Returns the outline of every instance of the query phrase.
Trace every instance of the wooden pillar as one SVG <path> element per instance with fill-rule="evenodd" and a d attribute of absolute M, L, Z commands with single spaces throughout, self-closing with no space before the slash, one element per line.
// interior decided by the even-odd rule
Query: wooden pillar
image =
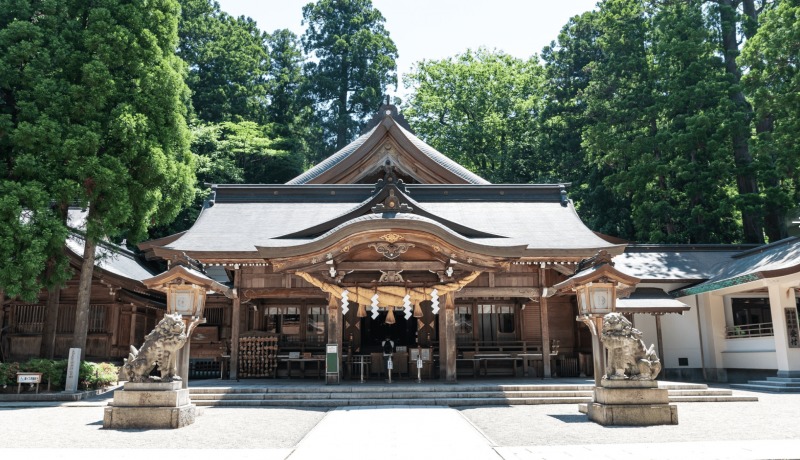
<path fill-rule="evenodd" d="M 663 315 L 656 314 L 655 317 L 656 328 L 657 340 L 658 352 L 658 356 L 662 364 L 662 367 L 660 372 L 660 376 L 656 376 L 659 378 L 663 378 L 665 375 L 665 364 L 663 342 L 662 332 L 661 317 Z"/>
<path fill-rule="evenodd" d="M 443 296 L 443 307 L 439 313 L 439 344 L 440 366 L 440 379 L 450 382 L 455 382 L 457 378 L 456 371 L 456 345 L 455 322 L 455 309 L 454 294 L 451 292 Z"/>
<path fill-rule="evenodd" d="M 543 379 L 551 379 L 550 341 L 548 313 L 548 298 L 544 296 L 540 296 L 540 317 L 542 344 L 543 370 Z M 544 293 L 546 285 L 546 280 L 544 264 L 541 264 L 539 270 L 539 282 L 540 292 Z"/>
<path fill-rule="evenodd" d="M 232 300 L 231 329 L 230 372 L 230 379 L 234 380 L 238 380 L 239 341 L 241 330 L 241 303 L 239 295 L 239 288 L 241 281 L 241 273 L 239 267 L 233 271 L 234 277 L 235 296 Z"/>
<path fill-rule="evenodd" d="M 140 346 L 140 342 L 136 335 L 137 326 L 137 322 L 139 318 L 138 310 L 135 305 L 131 305 L 130 314 L 129 342 L 129 345 Z M 142 337 L 142 342 L 145 337 Z"/>
<path fill-rule="evenodd" d="M 343 351 L 342 347 L 343 343 L 343 333 L 342 329 L 343 321 L 343 316 L 340 311 L 340 305 L 341 299 L 335 295 L 329 294 L 328 297 L 327 322 L 327 344 L 337 344 L 337 349 L 339 353 L 339 374 L 326 374 L 325 378 L 326 384 L 339 384 L 343 370 L 341 368 Z"/>

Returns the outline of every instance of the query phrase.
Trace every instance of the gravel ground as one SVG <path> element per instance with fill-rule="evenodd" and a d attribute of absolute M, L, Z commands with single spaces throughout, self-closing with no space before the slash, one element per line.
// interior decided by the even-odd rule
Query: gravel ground
<path fill-rule="evenodd" d="M 758 402 L 677 403 L 679 425 L 669 426 L 635 427 L 606 427 L 590 422 L 584 414 L 579 414 L 575 405 L 550 405 L 479 408 L 464 408 L 459 411 L 480 430 L 497 446 L 545 446 L 575 444 L 718 441 L 773 440 L 800 440 L 800 425 L 796 422 L 800 408 L 800 394 L 770 394 L 736 391 L 735 394 L 754 395 L 760 398 Z"/>
<path fill-rule="evenodd" d="M 102 430 L 103 408 L 99 406 L 91 407 L 52 407 L 17 409 L 0 408 L 0 425 L 2 432 L 0 439 L 0 448 L 104 448 L 121 447 L 182 449 L 187 448 L 212 449 L 232 449 L 236 448 L 257 449 L 292 448 L 325 416 L 326 410 L 304 409 L 201 408 L 202 414 L 192 425 L 176 430 Z M 165 433 L 169 433 L 168 444 L 164 445 Z"/>
<path fill-rule="evenodd" d="M 677 403 L 680 425 L 647 427 L 604 427 L 588 421 L 585 415 L 579 413 L 576 404 L 461 408 L 457 410 L 489 439 L 490 444 L 496 447 L 575 445 L 580 444 L 717 441 L 800 440 L 800 426 L 797 422 L 800 394 L 779 395 L 739 391 L 735 393 L 757 395 L 759 402 Z M 89 403 L 72 403 L 55 407 L 17 408 L 0 405 L 0 448 L 104 448 L 121 447 L 187 449 L 290 449 L 297 445 L 326 415 L 328 409 L 236 408 L 201 408 L 202 413 L 193 425 L 177 430 L 102 430 L 103 400 Z M 354 437 L 359 432 L 369 428 L 353 426 Z M 163 444 L 167 432 L 168 446 Z"/>

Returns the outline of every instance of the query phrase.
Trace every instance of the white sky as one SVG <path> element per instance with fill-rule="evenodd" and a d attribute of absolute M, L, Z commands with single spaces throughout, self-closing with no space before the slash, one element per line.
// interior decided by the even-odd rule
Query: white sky
<path fill-rule="evenodd" d="M 373 4 L 386 18 L 385 26 L 398 49 L 399 58 L 397 62 L 400 81 L 399 93 L 403 94 L 402 75 L 410 70 L 415 62 L 425 59 L 441 59 L 483 46 L 489 49 L 497 49 L 520 58 L 527 58 L 540 52 L 542 48 L 557 38 L 558 33 L 569 18 L 594 8 L 597 0 L 372 0 Z M 246 15 L 256 20 L 261 30 L 271 32 L 277 29 L 288 28 L 300 36 L 304 29 L 302 25 L 302 6 L 311 0 L 218 0 L 223 11 L 235 16 Z"/>

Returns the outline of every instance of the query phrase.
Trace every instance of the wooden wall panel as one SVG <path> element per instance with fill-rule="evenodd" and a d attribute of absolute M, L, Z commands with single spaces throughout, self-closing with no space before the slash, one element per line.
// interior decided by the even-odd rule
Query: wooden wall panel
<path fill-rule="evenodd" d="M 576 310 L 570 297 L 555 297 L 550 299 L 548 313 L 550 328 L 550 340 L 559 340 L 561 352 L 572 351 L 576 344 L 575 333 L 577 325 L 575 320 L 576 314 Z"/>
<path fill-rule="evenodd" d="M 537 344 L 541 342 L 541 311 L 539 302 L 528 301 L 525 309 L 521 311 L 524 324 L 523 325 L 522 341 L 534 342 Z"/>

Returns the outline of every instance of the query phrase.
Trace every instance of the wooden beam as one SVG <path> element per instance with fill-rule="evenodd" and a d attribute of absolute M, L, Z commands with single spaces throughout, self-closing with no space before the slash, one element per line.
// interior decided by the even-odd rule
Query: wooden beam
<path fill-rule="evenodd" d="M 454 293 L 457 298 L 482 297 L 512 297 L 535 298 L 539 298 L 541 294 L 541 290 L 537 288 L 509 287 L 501 287 L 497 288 L 485 287 L 466 287 Z"/>
<path fill-rule="evenodd" d="M 337 270 L 346 271 L 377 271 L 381 270 L 386 271 L 390 270 L 393 271 L 405 270 L 412 271 L 434 271 L 446 269 L 446 264 L 436 261 L 367 261 L 359 262 L 347 261 L 335 265 Z"/>
<path fill-rule="evenodd" d="M 327 298 L 327 294 L 318 288 L 247 288 L 242 292 L 241 297 L 244 301 L 259 298 Z"/>

